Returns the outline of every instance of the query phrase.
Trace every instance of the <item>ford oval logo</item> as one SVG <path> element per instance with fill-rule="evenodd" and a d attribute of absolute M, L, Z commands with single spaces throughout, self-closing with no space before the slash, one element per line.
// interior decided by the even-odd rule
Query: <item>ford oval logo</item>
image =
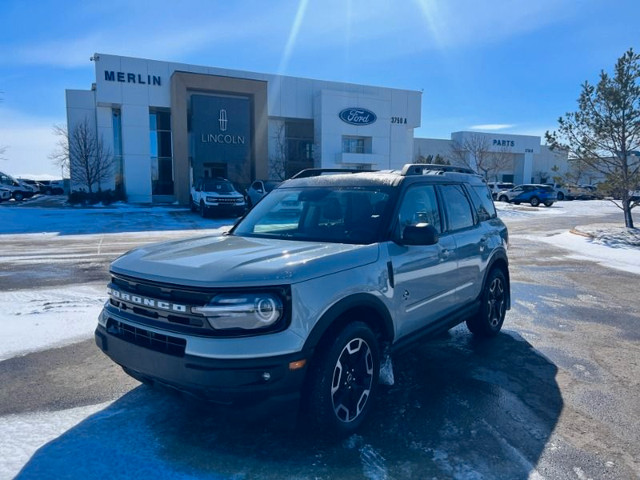
<path fill-rule="evenodd" d="M 376 114 L 369 110 L 362 108 L 347 108 L 342 110 L 339 114 L 339 118 L 346 123 L 353 125 L 368 125 L 374 123 L 377 119 Z"/>

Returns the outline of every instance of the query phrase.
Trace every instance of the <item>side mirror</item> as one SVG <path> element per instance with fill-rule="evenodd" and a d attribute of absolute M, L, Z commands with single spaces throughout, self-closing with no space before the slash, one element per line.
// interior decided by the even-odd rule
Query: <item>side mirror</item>
<path fill-rule="evenodd" d="M 437 230 L 433 225 L 426 223 L 418 223 L 420 224 L 407 226 L 403 229 L 402 234 L 401 243 L 404 245 L 421 245 L 425 246 L 438 244 L 439 236 Z"/>

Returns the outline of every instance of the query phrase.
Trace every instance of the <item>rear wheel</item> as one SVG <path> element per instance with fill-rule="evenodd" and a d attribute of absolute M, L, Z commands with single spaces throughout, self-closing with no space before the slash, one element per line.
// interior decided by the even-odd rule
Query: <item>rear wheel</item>
<path fill-rule="evenodd" d="M 560 201 L 564 200 L 564 194 L 562 192 L 558 192 L 557 195 L 557 199 Z"/>
<path fill-rule="evenodd" d="M 550 201 L 547 201 L 543 204 L 547 207 L 551 207 L 552 206 L 554 202 Z"/>
<path fill-rule="evenodd" d="M 466 321 L 467 326 L 472 333 L 481 337 L 491 337 L 497 335 L 503 324 L 506 313 L 507 301 L 506 278 L 502 270 L 498 268 L 494 268 L 488 275 L 481 298 L 481 307 L 477 314 Z"/>
<path fill-rule="evenodd" d="M 325 351 L 320 353 L 310 372 L 308 394 L 307 398 L 308 420 L 317 429 L 325 433 L 337 435 L 347 435 L 355 431 L 363 422 L 370 408 L 377 387 L 380 367 L 380 355 L 377 340 L 369 327 L 361 322 L 355 322 L 347 325 L 327 347 Z"/>
<path fill-rule="evenodd" d="M 17 201 L 21 201 L 24 199 L 24 195 L 23 192 L 19 191 L 15 191 L 12 196 Z"/>
<path fill-rule="evenodd" d="M 206 210 L 204 202 L 205 201 L 201 201 L 200 204 L 200 209 L 199 207 L 201 217 L 204 218 L 206 217 Z"/>

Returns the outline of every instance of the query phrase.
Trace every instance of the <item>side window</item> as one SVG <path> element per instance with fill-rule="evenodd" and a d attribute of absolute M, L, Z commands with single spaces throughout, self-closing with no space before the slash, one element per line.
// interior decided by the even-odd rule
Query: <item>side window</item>
<path fill-rule="evenodd" d="M 432 185 L 420 185 L 409 188 L 402 199 L 398 213 L 398 222 L 399 234 L 401 234 L 403 228 L 409 225 L 416 225 L 420 223 L 428 223 L 434 226 L 440 234 L 442 231 L 442 225 L 435 190 Z"/>
<path fill-rule="evenodd" d="M 496 212 L 491 193 L 487 187 L 483 185 L 476 185 L 467 187 L 472 200 L 480 222 L 496 216 Z"/>
<path fill-rule="evenodd" d="M 444 185 L 440 187 L 442 195 L 443 203 L 446 213 L 449 230 L 454 231 L 470 227 L 474 225 L 474 218 L 471 206 L 462 186 L 460 185 Z"/>

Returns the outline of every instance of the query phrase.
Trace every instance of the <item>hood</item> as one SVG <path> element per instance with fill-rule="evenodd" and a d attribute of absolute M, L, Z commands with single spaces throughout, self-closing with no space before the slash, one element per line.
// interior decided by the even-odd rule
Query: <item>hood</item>
<path fill-rule="evenodd" d="M 139 248 L 122 256 L 112 263 L 110 270 L 114 273 L 165 283 L 199 287 L 280 285 L 296 283 L 375 262 L 378 257 L 378 244 L 359 245 L 293 241 L 232 236 L 210 236 L 193 239 L 155 244 Z"/>

